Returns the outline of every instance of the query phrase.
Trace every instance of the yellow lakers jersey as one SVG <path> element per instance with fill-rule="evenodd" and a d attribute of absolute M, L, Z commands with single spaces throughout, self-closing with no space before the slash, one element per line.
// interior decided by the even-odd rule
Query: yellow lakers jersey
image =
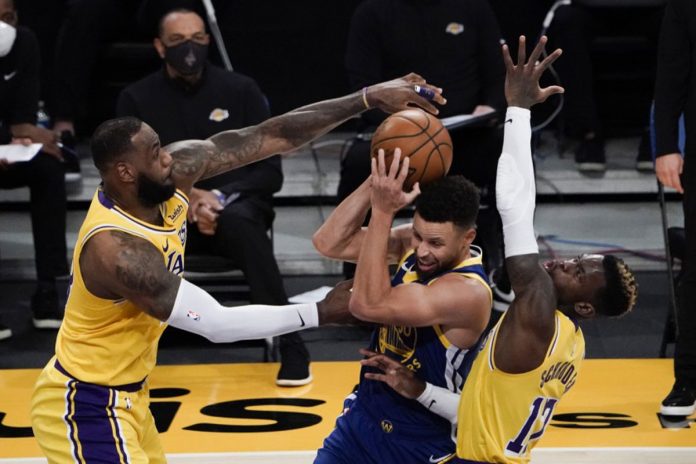
<path fill-rule="evenodd" d="M 581 329 L 569 318 L 559 311 L 555 312 L 556 329 L 544 361 L 539 367 L 527 373 L 517 374 L 505 373 L 496 367 L 494 360 L 496 337 L 504 316 L 490 332 L 475 361 L 463 389 L 458 412 L 457 456 L 467 460 L 494 463 L 529 463 L 531 450 L 542 436 L 558 401 L 576 382 L 581 362 L 584 357 L 585 345 Z"/>
<path fill-rule="evenodd" d="M 157 343 L 166 325 L 145 313 L 130 301 L 125 299 L 115 300 L 103 299 L 91 294 L 85 286 L 79 259 L 83 247 L 93 235 L 106 231 L 117 230 L 134 235 L 150 242 L 162 252 L 163 262 L 171 273 L 182 275 L 184 268 L 184 250 L 186 238 L 186 218 L 189 199 L 178 189 L 173 197 L 160 205 L 163 222 L 162 226 L 153 225 L 137 219 L 116 205 L 99 189 L 95 194 L 78 235 L 73 257 L 70 287 L 63 321 L 56 342 L 56 354 L 58 362 L 69 374 L 82 381 L 101 385 L 114 386 L 135 383 L 143 380 L 153 369 L 156 361 Z"/>

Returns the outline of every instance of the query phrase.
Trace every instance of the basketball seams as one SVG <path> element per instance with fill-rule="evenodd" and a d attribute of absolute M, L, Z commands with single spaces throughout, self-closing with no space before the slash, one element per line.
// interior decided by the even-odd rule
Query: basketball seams
<path fill-rule="evenodd" d="M 402 148 L 402 158 L 410 157 L 411 165 L 404 185 L 408 188 L 416 182 L 429 183 L 445 175 L 452 160 L 453 150 L 449 134 L 438 119 L 432 115 L 419 110 L 413 109 L 392 115 L 378 128 L 373 137 L 371 145 L 371 156 L 375 156 L 380 148 L 384 149 L 387 155 L 387 163 L 392 155 L 396 147 Z M 434 129 L 433 134 L 429 133 L 430 129 Z"/>

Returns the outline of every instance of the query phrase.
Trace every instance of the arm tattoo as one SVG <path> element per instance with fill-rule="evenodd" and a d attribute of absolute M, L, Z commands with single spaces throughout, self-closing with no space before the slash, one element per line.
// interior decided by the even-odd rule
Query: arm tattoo
<path fill-rule="evenodd" d="M 178 290 L 178 278 L 167 271 L 160 252 L 150 243 L 142 239 L 124 232 L 112 231 L 111 235 L 115 240 L 119 248 L 116 254 L 115 274 L 119 283 L 130 291 L 130 299 L 135 299 L 145 304 L 143 309 L 152 316 L 163 321 L 169 318 Z"/>
<path fill-rule="evenodd" d="M 365 107 L 358 93 L 343 97 L 320 102 L 305 106 L 279 116 L 269 119 L 258 125 L 238 130 L 231 130 L 218 133 L 205 140 L 191 140 L 173 143 L 167 147 L 174 160 L 173 172 L 177 177 L 189 179 L 193 182 L 219 174 L 277 154 L 290 152 L 326 133 L 348 119 L 364 111 Z"/>

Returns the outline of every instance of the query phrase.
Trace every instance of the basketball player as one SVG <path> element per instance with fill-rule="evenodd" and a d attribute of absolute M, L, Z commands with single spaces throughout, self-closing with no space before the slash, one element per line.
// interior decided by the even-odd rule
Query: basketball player
<path fill-rule="evenodd" d="M 397 148 L 393 161 L 387 169 L 382 149 L 372 164 L 372 176 L 338 206 L 314 236 L 315 247 L 323 254 L 331 258 L 357 262 L 350 310 L 355 317 L 378 325 L 372 336 L 371 349 L 384 354 L 412 371 L 419 378 L 455 393 L 459 392 L 476 351 L 476 344 L 489 320 L 493 297 L 482 265 L 482 251 L 471 244 L 476 235 L 475 224 L 479 206 L 479 193 L 475 185 L 461 176 L 446 177 L 424 187 L 422 195 L 417 183 L 409 194 L 401 190 L 409 169 L 409 157 L 399 166 L 400 152 Z M 314 463 L 410 463 L 423 462 L 455 453 L 451 423 L 412 399 L 405 399 L 380 383 L 367 381 L 374 369 L 362 369 L 359 388 L 346 399 L 343 414 L 337 419 L 335 430 L 327 437 Z M 397 211 L 417 198 L 413 224 L 391 228 Z M 388 265 L 396 262 L 399 268 L 390 280 Z M 370 206 L 371 216 L 367 229 L 361 227 Z"/>
<path fill-rule="evenodd" d="M 482 343 L 463 389 L 456 418 L 451 405 L 442 415 L 458 422 L 457 457 L 441 462 L 471 464 L 494 463 L 525 463 L 529 461 L 531 451 L 541 438 L 559 400 L 575 384 L 584 354 L 584 338 L 577 320 L 601 316 L 619 316 L 633 309 L 637 295 L 636 279 L 626 265 L 614 256 L 586 255 L 570 260 L 555 260 L 540 264 L 533 226 L 535 189 L 531 150 L 530 107 L 563 90 L 556 86 L 540 89 L 538 81 L 543 72 L 561 54 L 560 49 L 538 62 L 547 39 L 543 36 L 525 64 L 525 38 L 521 37 L 519 43 L 518 65 L 513 64 L 507 46 L 502 46 L 507 72 L 505 91 L 508 104 L 503 151 L 497 170 L 497 205 L 503 221 L 506 263 L 516 297 L 508 310 Z M 383 371 L 371 377 L 391 386 L 403 395 L 452 405 L 453 393 L 434 385 L 426 384 L 386 357 L 375 352 L 363 364 Z"/>
<path fill-rule="evenodd" d="M 428 85 L 421 77 L 413 74 L 337 99 L 312 104 L 268 120 L 256 126 L 218 133 L 206 140 L 187 140 L 161 148 L 157 134 L 147 125 L 132 117 L 108 120 L 97 128 L 90 146 L 103 183 L 94 196 L 77 240 L 65 317 L 56 342 L 56 352 L 39 377 L 32 400 L 32 425 L 36 439 L 51 463 L 134 462 L 165 463 L 165 459 L 149 407 L 146 378 L 155 366 L 158 339 L 168 324 L 203 336 L 217 343 L 272 336 L 340 320 L 346 315 L 348 289 L 343 284 L 320 303 L 270 307 L 258 305 L 224 308 L 200 288 L 183 279 L 188 192 L 197 181 L 275 154 L 288 152 L 329 131 L 347 119 L 373 106 L 389 112 L 403 110 L 413 103 L 437 114 L 437 109 L 417 92 L 427 88 L 436 103 L 445 103 L 440 90 Z"/>

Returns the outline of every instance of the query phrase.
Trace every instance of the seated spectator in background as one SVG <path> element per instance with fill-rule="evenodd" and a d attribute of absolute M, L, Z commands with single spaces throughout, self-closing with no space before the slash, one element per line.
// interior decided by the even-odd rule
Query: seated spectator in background
<path fill-rule="evenodd" d="M 76 123 L 85 119 L 88 115 L 90 94 L 94 86 L 93 81 L 95 70 L 106 45 L 115 41 L 139 41 L 150 37 L 159 18 L 167 11 L 175 7 L 192 6 L 200 2 L 196 0 L 50 0 L 21 0 L 20 8 L 27 25 L 37 33 L 44 69 L 42 73 L 42 99 L 46 101 L 46 109 L 54 131 L 60 134 L 64 145 L 76 151 Z M 77 180 L 80 176 L 79 159 L 75 151 L 75 156 L 66 156 L 67 180 Z"/>
<path fill-rule="evenodd" d="M 575 153 L 575 163 L 580 172 L 601 172 L 606 170 L 605 141 L 597 107 L 597 102 L 593 84 L 594 80 L 591 51 L 594 21 L 590 10 L 583 5 L 560 5 L 555 11 L 547 33 L 549 37 L 549 49 L 562 48 L 565 57 L 553 65 L 565 90 L 562 114 L 564 121 L 563 126 L 569 136 L 579 140 Z M 531 38 L 538 37 L 542 30 L 544 19 L 557 0 L 489 0 L 496 14 L 504 37 L 507 43 L 517 44 L 517 38 L 521 35 Z M 635 166 L 640 170 L 653 170 L 649 152 L 641 150 Z M 543 118 L 550 113 L 549 106 L 557 104 L 555 99 L 543 106 Z M 528 45 L 534 44 L 534 40 L 529 40 Z M 511 47 L 514 55 L 516 47 Z M 531 47 L 526 51 L 531 53 Z"/>
<path fill-rule="evenodd" d="M 43 143 L 43 149 L 30 161 L 10 163 L 5 159 L 0 159 L 0 190 L 29 186 L 31 201 L 30 207 L 38 284 L 31 301 L 34 327 L 42 329 L 58 329 L 62 318 L 56 288 L 56 277 L 66 275 L 68 271 L 66 256 L 66 197 L 63 161 L 56 134 L 46 129 L 36 126 L 39 91 L 39 55 L 36 37 L 29 29 L 17 26 L 18 17 L 12 0 L 0 0 L 0 74 L 4 75 L 0 82 L 0 144 L 15 143 Z M 0 323 L 0 339 L 11 337 L 11 330 Z"/>
<path fill-rule="evenodd" d="M 448 104 L 441 109 L 439 118 L 460 114 L 481 114 L 506 108 L 503 92 L 504 68 L 499 51 L 501 35 L 495 16 L 486 0 L 367 0 L 357 7 L 351 22 L 345 59 L 351 90 L 358 90 L 366 86 L 413 71 L 432 80 L 444 89 Z M 450 131 L 455 152 L 449 175 L 464 175 L 481 189 L 482 208 L 477 221 L 478 233 L 477 244 L 483 247 L 488 271 L 502 266 L 501 234 L 494 196 L 495 171 L 502 146 L 502 131 L 497 127 L 484 126 Z M 358 136 L 342 162 L 337 197 L 342 201 L 370 175 L 370 136 L 387 115 L 373 110 L 363 114 L 358 129 L 365 137 Z M 499 272 L 496 279 L 496 309 L 503 310 L 507 307 L 509 285 L 504 272 Z M 355 266 L 346 262 L 344 269 L 345 277 L 351 277 Z"/>
<path fill-rule="evenodd" d="M 123 90 L 117 103 L 117 115 L 122 116 L 134 115 L 147 123 L 158 133 L 163 146 L 180 139 L 204 139 L 218 132 L 257 124 L 271 116 L 266 100 L 255 82 L 242 74 L 226 71 L 210 64 L 206 59 L 209 39 L 203 20 L 194 12 L 184 9 L 171 11 L 161 19 L 158 36 L 153 43 L 164 62 L 163 69 L 146 77 Z M 187 252 L 203 251 L 233 260 L 243 272 L 250 286 L 252 303 L 281 305 L 287 304 L 287 298 L 268 232 L 274 218 L 272 195 L 282 187 L 283 177 L 280 156 L 275 156 L 199 183 L 192 193 L 188 218 L 198 226 L 189 228 Z M 312 380 L 309 370 L 309 355 L 299 334 L 291 333 L 280 337 L 281 368 L 277 378 L 277 385 L 288 386 L 304 385 Z"/>

